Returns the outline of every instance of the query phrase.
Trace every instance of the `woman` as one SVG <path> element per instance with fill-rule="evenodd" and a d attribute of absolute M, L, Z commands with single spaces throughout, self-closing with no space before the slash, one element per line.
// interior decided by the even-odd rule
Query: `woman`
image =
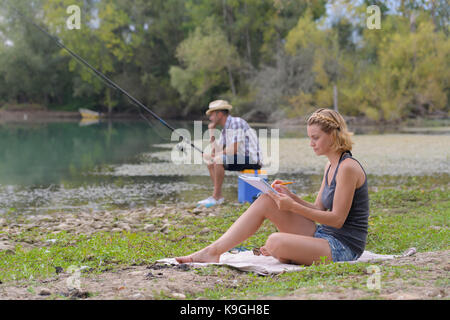
<path fill-rule="evenodd" d="M 260 196 L 219 239 L 205 248 L 188 256 L 175 258 L 179 263 L 198 262 L 218 262 L 221 254 L 229 250 L 245 240 L 256 232 L 266 218 L 276 225 L 279 232 L 270 235 L 265 244 L 260 250 L 263 255 L 276 257 L 280 262 L 307 265 L 324 261 L 348 261 L 355 260 L 364 252 L 368 228 L 369 204 L 367 178 L 364 170 L 357 160 L 353 159 L 351 152 L 352 146 L 351 135 L 342 116 L 333 110 L 319 109 L 310 116 L 307 123 L 307 132 L 310 139 L 310 145 L 318 156 L 325 155 L 329 160 L 325 167 L 321 187 L 314 203 L 306 202 L 294 194 L 277 179 L 272 185 L 279 194 L 271 193 Z"/>

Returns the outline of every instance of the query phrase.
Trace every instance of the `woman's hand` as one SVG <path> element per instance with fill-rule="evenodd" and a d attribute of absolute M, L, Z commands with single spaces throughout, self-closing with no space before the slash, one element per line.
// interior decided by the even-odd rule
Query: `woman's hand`
<path fill-rule="evenodd" d="M 277 206 L 279 210 L 284 211 L 291 211 L 294 206 L 296 202 L 288 195 L 281 193 L 277 194 L 271 191 L 267 193 L 267 194 L 273 199 Z"/>
<path fill-rule="evenodd" d="M 292 192 L 284 185 L 282 185 L 283 181 L 279 180 L 274 180 L 271 185 L 277 192 L 287 195 L 291 197 L 292 197 Z"/>

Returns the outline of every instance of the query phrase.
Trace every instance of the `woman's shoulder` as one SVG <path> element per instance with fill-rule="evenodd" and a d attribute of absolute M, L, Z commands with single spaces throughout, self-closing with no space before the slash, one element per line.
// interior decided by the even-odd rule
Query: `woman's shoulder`
<path fill-rule="evenodd" d="M 355 176 L 360 183 L 357 184 L 359 184 L 364 181 L 365 177 L 365 173 L 362 167 L 358 161 L 356 159 L 352 158 L 345 158 L 341 163 L 339 169 L 338 176 L 341 175 L 348 175 Z"/>
<path fill-rule="evenodd" d="M 357 173 L 358 172 L 363 172 L 362 166 L 361 165 L 356 159 L 349 157 L 341 161 L 340 168 L 340 169 L 347 170 Z"/>

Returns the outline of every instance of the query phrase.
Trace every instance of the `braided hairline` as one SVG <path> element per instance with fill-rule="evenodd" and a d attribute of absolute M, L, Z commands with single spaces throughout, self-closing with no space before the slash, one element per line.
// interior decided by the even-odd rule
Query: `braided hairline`
<path fill-rule="evenodd" d="M 308 122 L 314 119 L 317 119 L 318 121 L 322 121 L 324 122 L 331 127 L 336 129 L 340 129 L 340 126 L 335 120 L 325 116 L 319 113 L 315 113 L 309 118 Z"/>

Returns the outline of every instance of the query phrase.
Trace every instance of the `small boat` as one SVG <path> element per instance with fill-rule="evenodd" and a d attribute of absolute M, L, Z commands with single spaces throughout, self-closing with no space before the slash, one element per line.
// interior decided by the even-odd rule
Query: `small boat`
<path fill-rule="evenodd" d="M 96 112 L 88 109 L 80 108 L 79 111 L 83 119 L 97 119 L 102 115 L 98 112 Z"/>

